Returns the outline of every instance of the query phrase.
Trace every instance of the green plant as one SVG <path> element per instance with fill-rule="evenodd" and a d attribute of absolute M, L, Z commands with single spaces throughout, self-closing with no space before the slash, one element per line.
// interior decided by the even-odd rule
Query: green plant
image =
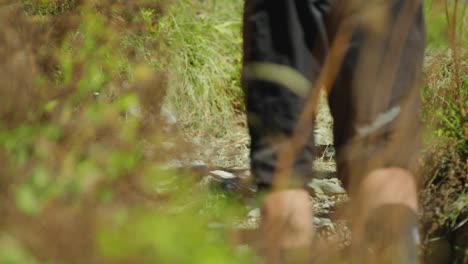
<path fill-rule="evenodd" d="M 449 237 L 454 229 L 463 222 L 468 214 L 468 187 L 467 183 L 468 159 L 468 66 L 467 62 L 468 54 L 466 49 L 461 43 L 466 42 L 466 34 L 462 29 L 465 17 L 465 8 L 460 1 L 449 2 L 445 1 L 446 49 L 433 50 L 426 58 L 426 85 L 423 90 L 424 120 L 428 127 L 426 135 L 426 147 L 422 167 L 423 181 L 424 187 L 421 193 L 421 199 L 423 210 L 423 225 L 426 237 L 425 243 L 435 237 Z M 455 245 L 459 247 L 466 247 L 466 245 Z"/>
<path fill-rule="evenodd" d="M 158 23 L 158 36 L 164 36 L 162 51 L 168 54 L 168 60 L 164 65 L 170 74 L 169 87 L 167 97 L 168 104 L 176 109 L 183 125 L 191 132 L 199 134 L 223 135 L 227 129 L 231 128 L 243 110 L 242 93 L 240 88 L 241 38 L 241 18 L 242 2 L 226 0 L 216 1 L 194 1 L 182 0 L 175 3 Z"/>
<path fill-rule="evenodd" d="M 163 132 L 152 108 L 159 109 L 166 87 L 165 72 L 156 64 L 165 65 L 165 56 L 141 56 L 142 52 L 149 54 L 149 45 L 161 43 L 163 35 L 157 32 L 158 19 L 162 17 L 163 3 L 151 1 L 82 1 L 68 11 L 66 16 L 57 15 L 46 2 L 30 2 L 31 12 L 9 7 L 0 14 L 0 56 L 0 78 L 5 81 L 0 84 L 0 185 L 2 218 L 0 222 L 0 263 L 121 263 L 126 261 L 132 263 L 254 263 L 252 252 L 236 250 L 226 239 L 235 219 L 245 212 L 238 204 L 224 194 L 210 192 L 194 183 L 192 178 L 175 170 L 162 169 L 164 162 L 172 158 L 164 143 L 171 139 L 181 146 L 184 142 Z M 142 108 L 142 117 L 129 114 L 129 108 Z M 140 41 L 141 45 L 131 45 L 132 41 Z"/>
<path fill-rule="evenodd" d="M 44 16 L 49 15 L 59 15 L 64 13 L 75 8 L 77 1 L 73 0 L 22 0 L 24 7 L 25 11 L 31 14 Z"/>

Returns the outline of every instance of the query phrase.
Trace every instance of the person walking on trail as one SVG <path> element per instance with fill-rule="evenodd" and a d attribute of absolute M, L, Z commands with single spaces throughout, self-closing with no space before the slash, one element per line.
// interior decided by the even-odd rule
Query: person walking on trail
<path fill-rule="evenodd" d="M 297 151 L 287 186 L 280 190 L 271 190 L 278 164 L 278 155 L 292 139 L 298 119 L 313 90 L 322 88 L 314 86 L 328 57 L 333 51 L 333 43 L 343 31 L 350 34 L 345 53 L 328 94 L 329 103 L 334 122 L 333 132 L 338 174 L 352 198 L 352 260 L 358 263 L 418 263 L 417 250 L 418 243 L 417 214 L 417 181 L 412 171 L 418 153 L 421 122 L 420 111 L 419 84 L 421 80 L 425 43 L 425 29 L 421 1 L 412 0 L 246 0 L 244 14 L 244 62 L 242 75 L 251 145 L 251 167 L 258 189 L 267 193 L 263 200 L 261 227 L 271 259 L 267 263 L 287 262 L 283 253 L 291 249 L 308 248 L 313 244 L 312 212 L 308 194 L 303 188 L 306 182 L 313 177 L 313 137 Z"/>

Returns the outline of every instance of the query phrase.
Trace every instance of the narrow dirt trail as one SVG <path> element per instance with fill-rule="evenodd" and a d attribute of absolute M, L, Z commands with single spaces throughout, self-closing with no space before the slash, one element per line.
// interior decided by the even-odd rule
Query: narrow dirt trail
<path fill-rule="evenodd" d="M 349 200 L 340 182 L 336 177 L 336 163 L 335 165 L 332 131 L 333 122 L 327 105 L 323 99 L 314 130 L 316 146 L 315 154 L 316 158 L 313 165 L 317 178 L 310 181 L 308 188 L 310 195 L 311 205 L 314 211 L 314 225 L 321 238 L 326 239 L 337 236 L 340 244 L 343 247 L 349 244 L 350 236 L 347 222 L 343 219 L 334 219 L 335 211 Z M 186 165 L 196 169 L 202 185 L 216 185 L 229 192 L 237 192 L 255 197 L 255 187 L 251 185 L 251 177 L 249 169 L 249 136 L 245 127 L 233 127 L 226 138 L 203 139 L 191 138 L 196 150 L 193 156 L 188 160 Z M 259 224 L 260 212 L 257 203 L 245 202 L 249 213 L 237 223 L 238 228 L 248 230 L 256 230 Z"/>

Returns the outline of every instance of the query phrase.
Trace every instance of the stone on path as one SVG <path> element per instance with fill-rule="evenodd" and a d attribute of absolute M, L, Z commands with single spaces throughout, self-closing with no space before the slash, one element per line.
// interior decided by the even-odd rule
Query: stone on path
<path fill-rule="evenodd" d="M 260 218 L 261 214 L 261 212 L 260 208 L 255 208 L 251 210 L 250 210 L 248 214 L 248 217 L 251 218 Z"/>
<path fill-rule="evenodd" d="M 221 170 L 214 170 L 216 171 L 211 171 L 210 174 L 211 175 L 215 177 L 223 179 L 228 180 L 236 179 L 238 177 L 232 173 Z"/>
<path fill-rule="evenodd" d="M 332 231 L 335 229 L 333 222 L 329 219 L 328 218 L 314 217 L 313 223 L 316 229 L 319 230 L 324 228 L 328 229 Z"/>
<path fill-rule="evenodd" d="M 245 171 L 242 169 L 231 169 L 233 172 L 218 169 L 218 170 L 209 171 L 209 175 L 204 177 L 201 182 L 201 186 L 210 186 L 221 187 L 224 191 L 231 192 L 237 192 L 247 194 L 252 194 L 256 192 L 256 188 L 249 183 L 245 178 Z"/>
<path fill-rule="evenodd" d="M 306 186 L 310 189 L 309 190 L 313 196 L 329 195 L 335 195 L 346 194 L 345 190 L 341 185 L 338 179 L 314 179 Z"/>

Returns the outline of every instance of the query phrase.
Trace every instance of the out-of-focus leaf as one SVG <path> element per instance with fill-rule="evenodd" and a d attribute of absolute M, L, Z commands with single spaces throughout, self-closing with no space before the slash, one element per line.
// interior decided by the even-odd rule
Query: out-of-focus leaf
<path fill-rule="evenodd" d="M 40 211 L 40 207 L 38 199 L 35 194 L 33 189 L 29 186 L 27 185 L 23 185 L 21 186 L 15 190 L 16 200 L 16 204 L 19 210 L 20 209 L 24 213 L 33 215 L 38 213 Z"/>

